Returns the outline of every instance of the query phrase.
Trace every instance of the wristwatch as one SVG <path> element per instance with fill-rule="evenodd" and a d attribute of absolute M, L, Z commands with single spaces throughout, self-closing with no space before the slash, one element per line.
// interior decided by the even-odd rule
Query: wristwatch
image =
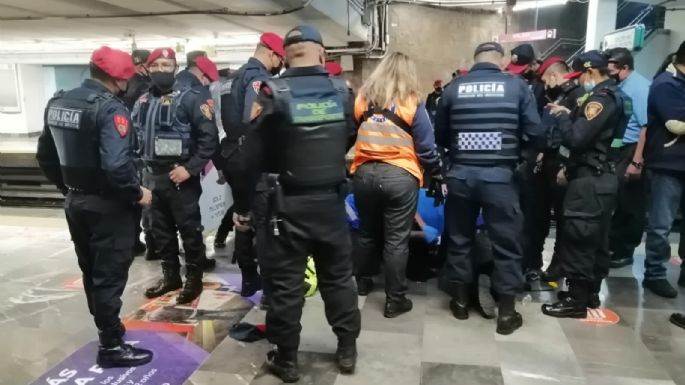
<path fill-rule="evenodd" d="M 640 169 L 642 169 L 644 165 L 642 162 L 631 161 L 631 165 L 632 165 L 637 168 Z"/>

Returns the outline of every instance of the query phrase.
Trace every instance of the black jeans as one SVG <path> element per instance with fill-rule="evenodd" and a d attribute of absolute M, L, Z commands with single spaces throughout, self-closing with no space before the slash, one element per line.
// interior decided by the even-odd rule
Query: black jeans
<path fill-rule="evenodd" d="M 176 269 L 180 268 L 177 230 L 182 240 L 185 253 L 186 265 L 193 267 L 199 267 L 205 257 L 205 249 L 202 231 L 201 216 L 199 204 L 199 200 L 202 190 L 199 177 L 193 176 L 183 183 L 177 186 L 169 179 L 167 174 L 162 174 L 151 178 L 153 185 L 152 190 L 153 196 L 152 205 L 149 210 L 150 222 L 157 254 L 161 257 L 163 262 Z"/>
<path fill-rule="evenodd" d="M 612 212 L 615 204 L 618 182 L 614 173 L 604 173 L 600 175 L 583 175 L 570 180 L 564 202 L 564 219 L 562 251 L 565 258 L 562 261 L 563 269 L 568 279 L 588 282 L 599 281 L 607 277 L 609 269 L 609 235 Z"/>
<path fill-rule="evenodd" d="M 134 207 L 124 202 L 95 195 L 87 195 L 70 192 L 65 201 L 66 218 L 80 268 L 83 274 L 83 282 L 89 310 L 94 317 L 95 323 L 100 332 L 101 345 L 110 346 L 116 345 L 123 335 L 119 314 L 122 304 L 121 297 L 127 282 L 129 269 L 133 260 L 131 250 L 134 240 Z"/>
<path fill-rule="evenodd" d="M 386 293 L 388 299 L 395 299 L 404 295 L 407 289 L 406 267 L 409 255 L 409 242 L 418 200 L 418 180 L 402 168 L 389 164 L 377 162 L 368 162 L 359 167 L 354 176 L 354 197 L 360 220 L 360 234 L 358 254 L 359 265 L 357 274 L 362 277 L 371 277 L 377 272 L 380 254 L 384 262 Z"/>
<path fill-rule="evenodd" d="M 255 233 L 252 229 L 247 231 L 236 231 L 234 243 L 234 252 L 233 259 L 236 260 L 243 274 L 257 274 L 257 251 L 255 247 Z M 228 162 L 226 167 L 223 171 L 224 176 L 231 187 L 232 191 L 234 197 L 242 195 L 248 194 L 241 171 L 237 169 L 234 163 Z M 252 194 L 265 194 L 262 192 L 249 192 Z M 233 212 L 233 208 L 229 211 Z"/>
<path fill-rule="evenodd" d="M 339 193 L 313 195 L 284 196 L 278 213 L 264 208 L 270 204 L 261 199 L 255 202 L 255 210 L 267 214 L 255 216 L 257 237 L 260 241 L 257 245 L 265 292 L 269 295 L 269 307 L 266 315 L 267 335 L 268 341 L 284 349 L 297 349 L 300 340 L 302 308 L 304 304 L 304 275 L 308 256 L 312 255 L 315 262 L 319 289 L 325 305 L 325 315 L 338 339 L 346 341 L 356 339 L 360 331 L 360 313 L 358 307 L 358 298 L 352 278 L 353 266 L 351 254 L 351 243 L 343 199 Z M 278 219 L 279 235 L 273 234 L 274 218 Z"/>
<path fill-rule="evenodd" d="M 646 182 L 647 176 L 644 172 L 640 179 L 628 181 L 624 177 L 626 170 L 633 158 L 636 145 L 627 145 L 620 149 L 620 157 L 616 165 L 616 174 L 618 182 L 618 190 L 615 211 L 612 218 L 609 240 L 613 259 L 632 258 L 635 249 L 641 242 L 646 225 Z"/>

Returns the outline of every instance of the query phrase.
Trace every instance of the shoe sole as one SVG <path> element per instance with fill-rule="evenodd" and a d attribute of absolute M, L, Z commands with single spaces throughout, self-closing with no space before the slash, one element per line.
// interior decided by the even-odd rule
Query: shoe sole
<path fill-rule="evenodd" d="M 173 292 L 182 288 L 182 285 L 178 287 L 177 288 L 166 291 L 165 292 L 158 295 L 151 295 L 146 292 L 144 295 L 146 298 L 151 299 L 158 298 L 167 294 Z"/>
<path fill-rule="evenodd" d="M 278 369 L 271 366 L 268 366 L 269 372 L 277 377 L 282 381 L 285 383 L 294 383 L 299 381 L 300 380 L 300 376 L 294 377 L 284 377 L 283 373 Z"/>
<path fill-rule="evenodd" d="M 341 374 L 346 375 L 350 375 L 354 374 L 356 365 L 350 366 L 352 367 L 347 367 L 338 365 L 339 371 Z"/>
<path fill-rule="evenodd" d="M 552 314 L 547 312 L 543 310 L 542 313 L 545 315 L 556 318 L 565 318 L 582 319 L 587 318 L 587 312 L 581 313 L 571 313 L 562 315 Z"/>
<path fill-rule="evenodd" d="M 96 362 L 99 367 L 105 369 L 109 368 L 130 367 L 135 367 L 145 365 L 151 362 L 153 358 L 154 357 L 150 357 L 142 360 L 134 361 L 133 361 L 128 364 L 124 365 L 125 364 L 114 365 L 102 364 L 99 359 Z"/>
<path fill-rule="evenodd" d="M 683 324 L 679 322 L 672 316 L 670 316 L 669 319 L 670 323 L 671 323 L 676 326 L 681 328 L 685 329 L 685 324 Z"/>

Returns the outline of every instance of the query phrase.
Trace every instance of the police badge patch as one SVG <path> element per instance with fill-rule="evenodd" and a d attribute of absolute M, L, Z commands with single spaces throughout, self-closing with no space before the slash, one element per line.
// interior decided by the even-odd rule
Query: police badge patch
<path fill-rule="evenodd" d="M 586 106 L 584 111 L 585 117 L 586 115 L 587 120 L 592 120 L 598 116 L 602 111 L 603 110 L 603 106 L 601 103 L 597 102 L 589 102 Z"/>
<path fill-rule="evenodd" d="M 213 112 L 211 107 L 207 104 L 203 104 L 200 106 L 200 110 L 203 115 L 209 120 L 213 120 Z"/>
<path fill-rule="evenodd" d="M 123 115 L 118 114 L 120 115 L 115 115 L 113 119 L 114 123 L 114 125 L 117 131 L 122 138 L 126 136 L 129 128 L 129 122 L 127 118 Z"/>
<path fill-rule="evenodd" d="M 262 82 L 260 81 L 254 81 L 252 84 L 253 90 L 254 88 L 255 93 L 259 94 L 259 93 L 261 86 Z"/>

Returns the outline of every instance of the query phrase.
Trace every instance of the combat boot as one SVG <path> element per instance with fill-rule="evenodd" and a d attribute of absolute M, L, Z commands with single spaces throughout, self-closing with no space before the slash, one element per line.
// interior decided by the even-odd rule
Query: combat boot
<path fill-rule="evenodd" d="M 385 302 L 384 315 L 385 318 L 394 318 L 400 315 L 408 312 L 412 310 L 413 306 L 413 302 L 404 295 L 396 296 L 392 298 L 388 297 Z"/>
<path fill-rule="evenodd" d="M 144 365 L 150 362 L 153 357 L 153 353 L 145 349 L 136 348 L 123 342 L 123 337 L 125 333 L 125 327 L 120 324 L 119 326 L 105 330 L 99 331 L 99 335 L 100 345 L 98 350 L 96 362 L 102 368 L 129 367 Z"/>
<path fill-rule="evenodd" d="M 335 356 L 337 365 L 339 369 L 342 374 L 353 374 L 355 370 L 357 358 L 356 339 L 344 340 L 339 340 L 337 350 Z"/>
<path fill-rule="evenodd" d="M 455 289 L 455 295 L 450 301 L 449 306 L 452 313 L 454 317 L 460 320 L 465 320 L 469 318 L 468 308 L 469 304 L 469 287 L 464 284 L 458 284 Z"/>
<path fill-rule="evenodd" d="M 297 359 L 297 349 L 284 349 L 278 348 L 267 353 L 267 366 L 271 373 L 272 373 L 281 379 L 284 383 L 293 383 L 299 381 L 300 377 Z"/>
<path fill-rule="evenodd" d="M 241 272 L 242 276 L 241 289 L 241 293 L 240 293 L 242 297 L 249 297 L 253 296 L 256 292 L 262 289 L 262 283 L 261 278 L 259 274 L 256 269 L 242 269 Z"/>
<path fill-rule="evenodd" d="M 563 318 L 586 318 L 587 314 L 588 300 L 590 287 L 589 282 L 581 281 L 569 281 L 569 295 L 564 297 L 564 299 L 552 304 L 543 304 L 541 307 L 543 314 L 554 317 Z"/>
<path fill-rule="evenodd" d="M 159 260 L 162 258 L 156 253 L 155 248 L 155 244 L 154 240 L 150 231 L 146 231 L 145 234 L 145 242 L 147 250 L 146 251 L 145 259 L 149 261 Z"/>
<path fill-rule="evenodd" d="M 179 269 L 181 268 L 177 265 L 162 261 L 162 266 L 163 278 L 158 281 L 156 285 L 146 290 L 145 295 L 148 298 L 154 298 L 159 297 L 167 293 L 180 289 L 183 284 L 180 276 Z"/>
<path fill-rule="evenodd" d="M 186 264 L 186 281 L 184 286 L 177 299 L 177 304 L 186 304 L 190 303 L 198 297 L 199 297 L 203 289 L 203 284 L 202 280 L 203 274 L 202 268 L 196 265 Z"/>
<path fill-rule="evenodd" d="M 497 324 L 496 333 L 503 335 L 507 335 L 511 334 L 522 326 L 522 315 L 515 310 L 515 295 L 501 295 L 499 303 Z"/>

